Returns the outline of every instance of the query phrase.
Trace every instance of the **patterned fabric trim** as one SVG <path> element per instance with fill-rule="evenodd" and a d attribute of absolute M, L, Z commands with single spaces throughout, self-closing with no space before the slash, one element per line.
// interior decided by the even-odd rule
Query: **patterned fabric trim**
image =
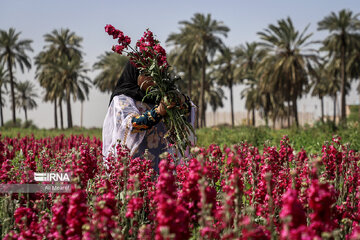
<path fill-rule="evenodd" d="M 132 124 L 132 133 L 134 133 L 150 129 L 150 128 L 158 123 L 162 118 L 162 116 L 158 113 L 156 111 L 157 105 L 150 110 L 147 110 L 142 114 L 138 116 L 133 117 L 131 122 Z"/>

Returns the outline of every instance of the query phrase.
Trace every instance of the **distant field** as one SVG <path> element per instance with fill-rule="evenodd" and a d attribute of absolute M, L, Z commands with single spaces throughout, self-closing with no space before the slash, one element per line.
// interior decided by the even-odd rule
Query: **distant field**
<path fill-rule="evenodd" d="M 275 130 L 264 127 L 252 127 L 244 126 L 232 128 L 226 127 L 219 127 L 207 128 L 197 131 L 198 141 L 199 145 L 204 146 L 214 143 L 221 146 L 225 145 L 230 145 L 245 141 L 262 150 L 265 142 L 269 146 L 279 146 L 281 138 L 285 135 L 288 135 L 292 146 L 296 151 L 303 149 L 310 153 L 320 153 L 323 145 L 326 141 L 331 142 L 332 136 L 338 136 L 342 138 L 341 142 L 345 144 L 348 143 L 351 149 L 358 151 L 360 150 L 360 129 L 359 124 L 356 122 L 348 125 L 348 127 L 335 129 L 330 125 L 323 125 L 315 127 L 303 127 L 298 129 L 294 128 L 290 129 Z"/>
<path fill-rule="evenodd" d="M 343 143 L 349 143 L 352 149 L 359 151 L 360 149 L 360 128 L 357 122 L 351 124 L 346 128 L 342 128 L 334 130 L 330 125 L 325 125 L 308 128 L 274 130 L 266 127 L 255 127 L 241 126 L 233 128 L 226 126 L 213 127 L 200 129 L 196 131 L 199 146 L 206 147 L 213 143 L 221 146 L 234 144 L 246 141 L 262 150 L 264 143 L 266 143 L 271 146 L 278 146 L 282 137 L 288 135 L 292 146 L 297 152 L 303 148 L 308 152 L 314 153 L 315 152 L 321 152 L 322 145 L 327 141 L 331 141 L 331 138 L 336 135 L 341 137 Z M 66 136 L 70 136 L 72 134 L 94 137 L 101 139 L 102 132 L 100 128 L 94 128 L 90 129 L 78 128 L 62 130 L 33 129 L 11 128 L 5 129 L 0 127 L 1 136 L 15 137 L 19 134 L 23 136 L 34 134 L 35 138 L 51 137 L 63 134 Z"/>
<path fill-rule="evenodd" d="M 57 129 L 58 130 L 52 129 L 42 129 L 20 128 L 11 128 L 3 129 L 5 128 L 0 128 L 0 132 L 2 136 L 15 137 L 19 135 L 21 136 L 19 137 L 25 136 L 29 136 L 33 134 L 35 138 L 53 137 L 56 136 L 63 134 L 66 136 L 75 135 L 81 135 L 81 134 L 85 136 L 94 136 L 101 139 L 102 130 L 99 128 L 93 128 L 89 129 L 81 128 L 77 128 L 61 130 Z"/>

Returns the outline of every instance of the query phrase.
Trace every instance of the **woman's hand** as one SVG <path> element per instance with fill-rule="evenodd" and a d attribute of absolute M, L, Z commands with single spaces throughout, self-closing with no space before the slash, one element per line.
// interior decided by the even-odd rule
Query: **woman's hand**
<path fill-rule="evenodd" d="M 159 105 L 156 109 L 156 112 L 162 116 L 165 116 L 166 114 L 166 107 L 164 103 L 163 102 L 162 100 Z"/>
<path fill-rule="evenodd" d="M 180 93 L 179 93 L 177 97 L 179 99 L 176 102 L 174 101 L 170 103 L 168 103 L 168 101 L 164 99 L 162 99 L 159 105 L 156 110 L 161 116 L 165 116 L 166 114 L 166 109 L 170 109 L 176 107 L 174 106 L 179 105 L 180 107 L 185 103 L 186 99 L 184 95 Z"/>
<path fill-rule="evenodd" d="M 138 78 L 137 82 L 139 87 L 140 87 L 141 90 L 146 91 L 151 89 L 147 89 L 152 86 L 155 85 L 155 83 L 152 78 L 151 76 L 141 75 L 139 75 Z"/>

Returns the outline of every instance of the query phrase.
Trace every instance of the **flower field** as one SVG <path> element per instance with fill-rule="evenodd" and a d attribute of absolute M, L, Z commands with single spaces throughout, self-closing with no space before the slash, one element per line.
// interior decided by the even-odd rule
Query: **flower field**
<path fill-rule="evenodd" d="M 100 139 L 74 135 L 67 137 L 61 136 L 36 139 L 32 137 L 0 137 L 0 184 L 21 183 L 36 183 L 33 172 L 72 172 L 71 193 L 1 193 L 0 198 L 0 229 L 2 239 L 186 239 L 360 239 L 360 182 L 359 173 L 360 155 L 348 146 L 341 144 L 341 138 L 335 138 L 329 143 L 325 144 L 317 155 L 310 155 L 304 151 L 294 152 L 286 135 L 282 140 L 279 147 L 265 146 L 260 150 L 246 143 L 221 147 L 212 144 L 206 148 L 192 148 L 193 158 L 180 160 L 164 154 L 159 175 L 154 172 L 146 155 L 141 158 L 131 158 L 127 149 L 120 146 L 116 149 L 118 156 L 110 156 L 108 170 L 104 167 L 101 155 L 101 143 Z"/>

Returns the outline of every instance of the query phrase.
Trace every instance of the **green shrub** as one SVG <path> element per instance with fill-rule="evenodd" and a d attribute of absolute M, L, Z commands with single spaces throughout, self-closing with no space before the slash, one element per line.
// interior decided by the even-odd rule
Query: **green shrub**
<path fill-rule="evenodd" d="M 351 122 L 359 121 L 359 105 L 349 105 L 350 111 L 350 113 L 347 119 L 350 123 Z"/>
<path fill-rule="evenodd" d="M 6 122 L 5 122 L 3 127 L 6 128 L 20 128 L 21 126 L 21 122 L 23 121 L 19 118 L 17 118 L 16 120 L 16 124 L 15 122 L 14 124 L 12 120 L 10 120 Z"/>
<path fill-rule="evenodd" d="M 27 120 L 29 121 L 25 121 L 21 126 L 22 128 L 26 128 L 37 129 L 39 128 L 34 124 L 32 120 Z"/>

